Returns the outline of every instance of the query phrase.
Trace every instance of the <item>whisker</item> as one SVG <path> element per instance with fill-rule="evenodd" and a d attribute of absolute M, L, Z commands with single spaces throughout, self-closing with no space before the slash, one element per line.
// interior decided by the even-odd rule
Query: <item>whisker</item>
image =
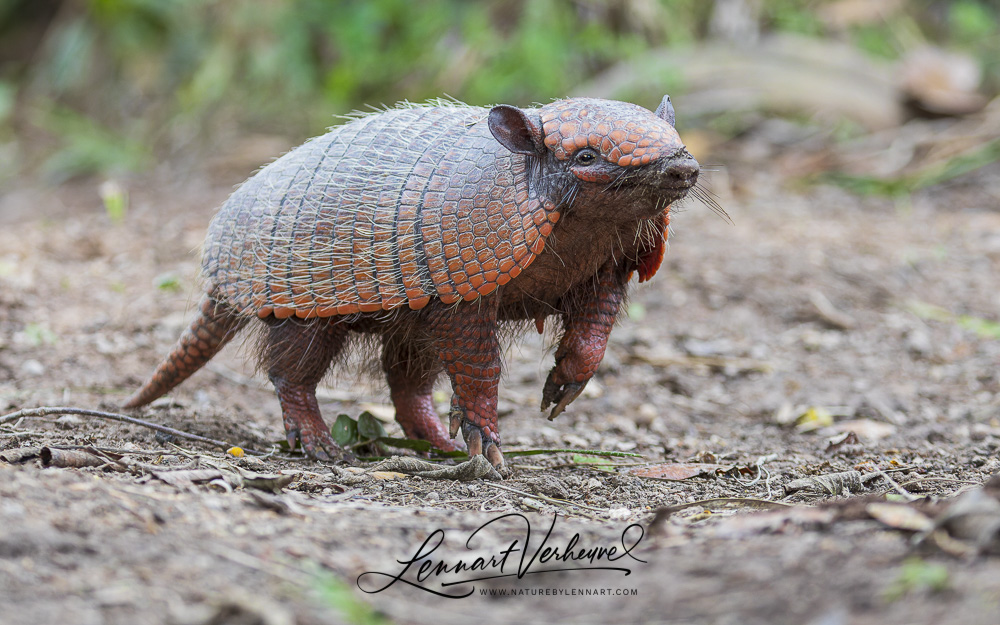
<path fill-rule="evenodd" d="M 702 185 L 700 181 L 690 190 L 690 195 L 706 206 L 722 219 L 731 225 L 735 225 L 734 221 L 721 205 L 716 194 Z"/>

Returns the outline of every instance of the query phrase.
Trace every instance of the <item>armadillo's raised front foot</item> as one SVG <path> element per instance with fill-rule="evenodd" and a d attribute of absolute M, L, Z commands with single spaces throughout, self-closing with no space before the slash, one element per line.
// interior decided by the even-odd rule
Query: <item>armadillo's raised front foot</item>
<path fill-rule="evenodd" d="M 453 438 L 460 428 L 468 449 L 469 456 L 484 455 L 497 471 L 504 477 L 508 477 L 511 473 L 510 469 L 505 465 L 504 458 L 499 445 L 499 437 L 487 428 L 476 425 L 463 416 L 462 411 L 453 409 L 450 418 L 450 431 Z"/>
<path fill-rule="evenodd" d="M 578 382 L 567 381 L 562 383 L 558 382 L 557 366 L 549 374 L 543 388 L 543 395 L 540 408 L 544 412 L 551 404 L 555 404 L 550 413 L 548 419 L 552 420 L 561 414 L 568 405 L 580 395 L 588 381 Z"/>

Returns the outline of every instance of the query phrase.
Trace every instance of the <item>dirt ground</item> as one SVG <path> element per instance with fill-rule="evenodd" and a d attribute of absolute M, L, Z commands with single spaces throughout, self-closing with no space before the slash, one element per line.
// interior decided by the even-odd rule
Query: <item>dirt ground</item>
<path fill-rule="evenodd" d="M 505 450 L 568 448 L 639 453 L 642 457 L 588 457 L 571 453 L 510 456 L 511 480 L 380 479 L 277 453 L 261 461 L 232 459 L 222 449 L 165 436 L 139 426 L 79 416 L 33 417 L 0 425 L 0 623 L 996 623 L 1000 613 L 999 486 L 983 491 L 977 487 L 1000 472 L 1000 341 L 988 323 L 1000 321 L 1000 166 L 995 164 L 902 201 L 861 197 L 827 186 L 802 187 L 780 174 L 796 153 L 753 135 L 732 146 L 709 174 L 732 225 L 693 200 L 674 219 L 674 233 L 662 270 L 650 283 L 637 286 L 597 378 L 561 418 L 548 422 L 538 409 L 552 338 L 526 334 L 509 350 L 500 399 Z M 127 184 L 131 207 L 122 223 L 111 223 L 93 182 L 9 190 L 0 198 L 0 414 L 43 405 L 113 410 L 155 367 L 185 325 L 198 298 L 198 247 L 214 210 L 249 169 L 223 168 L 179 177 L 167 168 Z M 277 399 L 233 345 L 164 401 L 138 416 L 195 434 L 265 451 L 282 436 Z M 325 416 L 391 413 L 384 386 L 350 373 L 333 378 L 321 395 Z M 494 559 L 517 540 L 502 578 L 445 585 L 478 576 L 451 571 L 416 582 L 421 564 Z M 15 448 L 93 447 L 118 453 L 98 468 L 51 468 Z M 519 579 L 514 558 L 531 556 L 558 515 L 546 545 L 572 549 L 618 546 L 615 560 L 539 560 Z M 700 475 L 670 480 L 642 478 L 615 464 L 715 463 Z M 797 489 L 796 480 L 859 471 L 861 478 L 849 494 Z M 295 476 L 278 494 L 224 480 L 238 470 Z M 214 479 L 169 478 L 169 470 L 205 469 Z M 417 559 L 401 582 L 388 582 Z"/>

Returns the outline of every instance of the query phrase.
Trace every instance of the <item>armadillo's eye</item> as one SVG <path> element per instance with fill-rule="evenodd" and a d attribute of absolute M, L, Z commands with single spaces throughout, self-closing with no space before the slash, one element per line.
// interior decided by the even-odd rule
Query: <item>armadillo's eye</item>
<path fill-rule="evenodd" d="M 588 166 L 597 162 L 598 156 L 596 152 L 589 148 L 584 148 L 575 153 L 574 159 L 577 165 Z"/>

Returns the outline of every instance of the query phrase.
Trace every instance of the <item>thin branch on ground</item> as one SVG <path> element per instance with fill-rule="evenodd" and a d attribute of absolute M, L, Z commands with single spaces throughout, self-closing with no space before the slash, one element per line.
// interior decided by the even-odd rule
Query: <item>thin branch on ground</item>
<path fill-rule="evenodd" d="M 752 507 L 761 507 L 788 508 L 795 507 L 794 505 L 782 502 L 750 498 L 740 498 L 722 497 L 689 502 L 661 508 L 665 513 L 671 514 L 687 508 L 698 506 L 707 506 L 711 504 L 724 503 L 733 503 L 746 504 Z"/>
<path fill-rule="evenodd" d="M 0 424 L 16 421 L 22 418 L 37 418 L 56 415 L 72 415 L 98 418 L 126 423 L 143 427 L 189 440 L 200 442 L 224 449 L 228 449 L 235 446 L 234 444 L 193 434 L 126 415 L 94 410 L 71 407 L 58 407 L 44 406 L 39 408 L 24 409 L 0 417 Z"/>
<path fill-rule="evenodd" d="M 538 494 L 531 493 L 508 486 L 492 482 L 485 481 L 482 483 L 530 498 L 544 501 L 561 507 L 572 506 L 585 510 L 591 510 L 599 512 L 606 512 L 605 509 L 577 503 L 570 501 L 553 498 Z M 577 512 L 582 516 L 598 521 L 605 521 L 605 520 L 583 512 Z"/>
<path fill-rule="evenodd" d="M 894 490 L 898 494 L 909 502 L 915 501 L 918 497 L 912 494 L 903 488 L 884 471 L 876 467 L 876 472 L 891 486 L 890 490 Z"/>
<path fill-rule="evenodd" d="M 932 482 L 947 482 L 975 486 L 982 486 L 981 482 L 945 477 L 925 477 L 911 480 L 898 485 L 905 490 L 909 486 Z"/>

